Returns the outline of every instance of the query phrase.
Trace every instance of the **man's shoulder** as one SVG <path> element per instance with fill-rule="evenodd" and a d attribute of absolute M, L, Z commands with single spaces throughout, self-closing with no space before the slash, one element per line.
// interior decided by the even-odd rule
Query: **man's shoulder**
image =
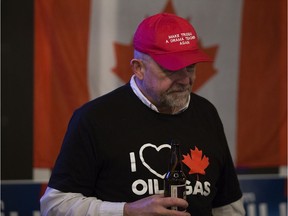
<path fill-rule="evenodd" d="M 191 95 L 189 96 L 191 96 L 190 100 L 192 105 L 201 106 L 202 108 L 205 107 L 213 109 L 215 109 L 215 106 L 207 99 L 197 94 L 193 93 L 191 93 Z"/>
<path fill-rule="evenodd" d="M 109 103 L 118 102 L 119 100 L 123 100 L 127 98 L 129 98 L 129 96 L 132 92 L 132 90 L 129 84 L 125 84 L 113 90 L 112 91 L 105 94 L 96 98 L 89 102 L 91 103 L 100 104 L 105 103 Z"/>
<path fill-rule="evenodd" d="M 120 104 L 127 103 L 133 96 L 133 92 L 129 84 L 124 84 L 126 85 L 121 86 L 110 92 L 96 98 L 84 104 L 76 110 L 78 111 L 87 113 L 98 111 L 96 112 L 102 111 L 106 111 L 117 108 Z"/>

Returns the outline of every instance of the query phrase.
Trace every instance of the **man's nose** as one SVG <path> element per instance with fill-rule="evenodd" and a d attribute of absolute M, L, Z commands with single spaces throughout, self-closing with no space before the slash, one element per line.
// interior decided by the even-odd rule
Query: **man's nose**
<path fill-rule="evenodd" d="M 189 84 L 191 81 L 193 73 L 192 73 L 186 70 L 188 69 L 184 68 L 176 72 L 177 74 L 177 81 L 182 84 Z"/>

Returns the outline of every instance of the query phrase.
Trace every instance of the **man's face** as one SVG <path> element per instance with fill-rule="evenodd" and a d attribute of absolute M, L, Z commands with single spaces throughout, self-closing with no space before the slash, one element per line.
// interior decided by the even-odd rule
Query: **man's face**
<path fill-rule="evenodd" d="M 193 83 L 195 79 L 195 64 L 182 69 L 177 71 L 170 71 L 160 67 L 156 62 L 151 59 L 143 60 L 144 68 L 144 74 L 143 78 L 140 82 L 141 84 L 140 88 L 144 95 L 161 111 L 161 110 L 165 112 L 171 110 L 172 112 L 177 111 L 185 106 L 188 100 L 189 95 L 191 92 Z"/>

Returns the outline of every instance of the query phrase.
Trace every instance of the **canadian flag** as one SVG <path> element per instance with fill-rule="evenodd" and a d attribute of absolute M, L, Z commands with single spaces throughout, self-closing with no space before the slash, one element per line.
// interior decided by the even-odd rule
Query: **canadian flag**
<path fill-rule="evenodd" d="M 223 122 L 231 152 L 237 166 L 242 167 L 266 167 L 286 165 L 287 151 L 287 75 L 286 71 L 287 57 L 286 51 L 287 47 L 286 37 L 287 33 L 286 13 L 287 5 L 286 0 L 269 1 L 271 0 L 243 0 L 238 1 L 224 0 L 216 1 L 204 0 L 198 1 L 168 0 L 164 1 L 146 0 L 121 1 L 111 0 L 51 0 L 39 1 L 35 0 L 35 22 L 34 129 L 34 168 L 52 168 L 59 151 L 66 128 L 73 111 L 87 101 L 104 94 L 129 81 L 132 74 L 130 68 L 130 61 L 133 55 L 132 39 L 134 31 L 143 18 L 161 12 L 167 12 L 176 14 L 185 18 L 193 24 L 200 38 L 200 48 L 214 59 L 214 63 L 202 63 L 197 66 L 197 78 L 194 91 L 208 99 L 216 106 Z"/>

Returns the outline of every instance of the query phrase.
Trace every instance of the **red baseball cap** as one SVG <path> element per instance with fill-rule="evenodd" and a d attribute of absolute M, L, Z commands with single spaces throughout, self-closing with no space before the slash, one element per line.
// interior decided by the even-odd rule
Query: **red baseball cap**
<path fill-rule="evenodd" d="M 199 62 L 203 62 L 212 61 L 210 57 L 199 49 L 198 44 L 198 38 L 196 32 L 191 24 L 185 19 L 169 13 L 161 13 L 149 17 L 143 20 L 139 25 L 134 35 L 133 44 L 135 49 L 150 56 L 161 66 L 169 70 L 178 70 Z"/>

